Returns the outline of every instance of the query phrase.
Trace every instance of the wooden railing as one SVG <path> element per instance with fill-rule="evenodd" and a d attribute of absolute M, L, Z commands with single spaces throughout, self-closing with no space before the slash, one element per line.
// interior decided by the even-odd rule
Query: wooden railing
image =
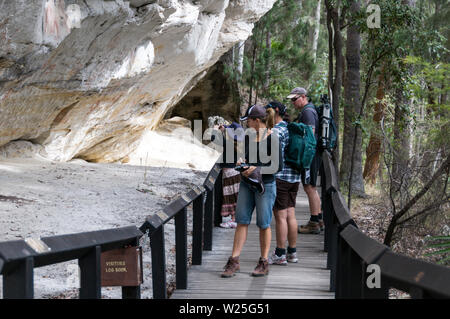
<path fill-rule="evenodd" d="M 167 298 L 164 226 L 170 219 L 175 218 L 176 270 L 176 288 L 182 289 L 187 287 L 187 270 L 188 266 L 187 245 L 187 208 L 192 202 L 193 206 L 192 264 L 197 265 L 202 264 L 202 250 L 212 250 L 213 227 L 219 225 L 221 220 L 220 211 L 222 200 L 222 178 L 220 165 L 216 163 L 208 174 L 202 186 L 196 186 L 170 203 L 162 210 L 147 217 L 139 229 L 135 226 L 36 239 L 32 242 L 23 240 L 0 242 L 0 272 L 3 276 L 3 298 L 30 299 L 34 297 L 34 268 L 78 259 L 80 268 L 80 282 L 79 297 L 83 299 L 101 298 L 101 281 L 100 254 L 106 251 L 127 246 L 138 246 L 140 238 L 147 232 L 150 239 L 152 266 L 153 298 L 158 299 Z M 140 298 L 140 286 L 135 287 L 122 287 L 122 298 Z"/>
<path fill-rule="evenodd" d="M 327 267 L 331 270 L 330 281 L 330 290 L 335 292 L 336 298 L 389 298 L 389 288 L 395 288 L 408 293 L 413 298 L 450 298 L 450 268 L 415 259 L 394 253 L 390 248 L 367 236 L 359 230 L 348 209 L 344 199 L 338 188 L 336 171 L 329 153 L 325 151 L 322 155 L 322 164 L 321 177 L 322 197 L 325 231 L 324 250 L 328 252 Z"/>
<path fill-rule="evenodd" d="M 137 246 L 140 238 L 143 234 L 134 226 L 74 234 L 48 237 L 31 240 L 19 240 L 0 243 L 0 272 L 3 276 L 3 299 L 32 299 L 34 295 L 34 268 L 78 259 L 80 270 L 80 282 L 79 297 L 83 299 L 93 299 L 101 297 L 101 279 L 100 256 L 102 252 L 126 246 Z M 122 287 L 122 298 L 140 298 L 140 286 L 134 287 Z"/>
<path fill-rule="evenodd" d="M 222 186 L 221 169 L 217 162 L 210 171 L 201 187 L 195 187 L 168 205 L 161 211 L 148 217 L 140 229 L 143 233 L 147 231 L 150 241 L 152 261 L 153 298 L 158 299 L 167 299 L 166 268 L 164 226 L 171 218 L 175 218 L 176 269 L 176 289 L 186 289 L 188 284 L 187 269 L 187 207 L 192 203 L 193 207 L 192 256 L 192 265 L 200 265 L 202 262 L 202 250 L 208 251 L 212 250 L 213 235 L 213 227 L 218 225 L 221 219 L 220 210 L 222 199 Z"/>
<path fill-rule="evenodd" d="M 175 223 L 176 267 L 176 289 L 186 289 L 188 285 L 187 224 L 187 207 L 192 203 L 193 214 L 192 249 L 192 265 L 202 264 L 202 251 L 213 249 L 213 226 L 219 226 L 221 220 L 220 211 L 222 200 L 222 173 L 220 164 L 216 163 L 208 174 L 202 186 L 196 186 L 170 203 L 162 210 L 147 217 L 139 229 L 134 226 L 68 235 L 48 237 L 39 239 L 51 250 L 39 252 L 24 240 L 0 242 L 0 272 L 3 276 L 3 298 L 34 298 L 33 269 L 37 267 L 78 259 L 81 271 L 80 298 L 100 298 L 100 252 L 128 246 L 138 246 L 140 238 L 147 233 L 150 239 L 152 263 L 153 299 L 167 299 L 166 267 L 164 225 L 174 217 Z M 329 153 L 325 151 L 322 155 L 321 179 L 323 212 L 325 225 L 324 248 L 327 253 L 327 267 L 330 271 L 330 290 L 335 292 L 336 298 L 388 298 L 389 288 L 396 288 L 409 293 L 414 298 L 450 298 L 450 269 L 444 267 L 400 255 L 362 233 L 351 216 L 344 199 L 338 188 L 336 172 Z M 140 287 L 122 287 L 122 298 L 140 298 Z M 379 276 L 379 288 L 368 284 L 369 276 Z"/>

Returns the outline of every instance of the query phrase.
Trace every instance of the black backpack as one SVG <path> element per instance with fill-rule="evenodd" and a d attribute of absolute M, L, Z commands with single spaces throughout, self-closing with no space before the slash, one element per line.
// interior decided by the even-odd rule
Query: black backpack
<path fill-rule="evenodd" d="M 332 108 L 329 101 L 327 94 L 325 94 L 320 96 L 321 106 L 314 106 L 319 118 L 319 128 L 317 145 L 317 149 L 320 151 L 327 150 L 331 152 L 336 148 L 337 142 L 337 132 L 336 127 L 333 116 Z M 312 107 L 311 105 L 307 107 Z"/>

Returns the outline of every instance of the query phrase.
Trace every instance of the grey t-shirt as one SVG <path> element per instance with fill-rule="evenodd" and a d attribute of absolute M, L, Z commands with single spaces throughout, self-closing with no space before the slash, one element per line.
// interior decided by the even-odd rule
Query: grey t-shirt
<path fill-rule="evenodd" d="M 308 125 L 314 128 L 315 135 L 316 139 L 318 138 L 319 128 L 319 120 L 318 115 L 313 104 L 311 103 L 307 103 L 309 104 L 305 105 L 298 117 L 296 122 L 302 123 L 306 125 Z"/>

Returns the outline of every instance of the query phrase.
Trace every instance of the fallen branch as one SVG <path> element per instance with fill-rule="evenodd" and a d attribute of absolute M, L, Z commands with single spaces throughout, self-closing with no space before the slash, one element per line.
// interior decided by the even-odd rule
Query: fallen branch
<path fill-rule="evenodd" d="M 444 204 L 449 202 L 448 201 L 450 200 L 450 196 L 447 196 L 445 199 L 439 202 L 429 206 L 414 214 L 402 220 L 397 222 L 397 226 L 401 225 L 421 215 L 426 213 L 431 210 L 438 209 Z"/>

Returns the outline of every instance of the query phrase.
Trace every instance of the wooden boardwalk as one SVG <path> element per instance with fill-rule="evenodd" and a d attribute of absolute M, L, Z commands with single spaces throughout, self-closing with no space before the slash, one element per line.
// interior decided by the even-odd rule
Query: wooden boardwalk
<path fill-rule="evenodd" d="M 175 290 L 171 297 L 173 299 L 317 299 L 329 299 L 334 298 L 334 293 L 329 291 L 330 271 L 326 269 L 326 254 L 323 250 L 323 232 L 319 235 L 304 235 L 298 234 L 297 249 L 298 263 L 289 263 L 288 266 L 270 265 L 268 277 L 254 277 L 250 275 L 255 267 L 260 256 L 259 241 L 259 232 L 255 222 L 255 211 L 252 222 L 249 228 L 247 240 L 240 257 L 241 271 L 231 278 L 221 278 L 220 275 L 231 253 L 234 235 L 234 230 L 216 227 L 214 230 L 212 251 L 204 251 L 202 265 L 191 266 L 188 272 L 188 290 Z M 309 208 L 306 194 L 301 190 L 298 195 L 297 200 L 296 214 L 299 225 L 306 223 L 309 218 Z M 272 240 L 270 254 L 274 249 L 276 244 L 275 239 L 275 218 L 272 222 Z"/>

